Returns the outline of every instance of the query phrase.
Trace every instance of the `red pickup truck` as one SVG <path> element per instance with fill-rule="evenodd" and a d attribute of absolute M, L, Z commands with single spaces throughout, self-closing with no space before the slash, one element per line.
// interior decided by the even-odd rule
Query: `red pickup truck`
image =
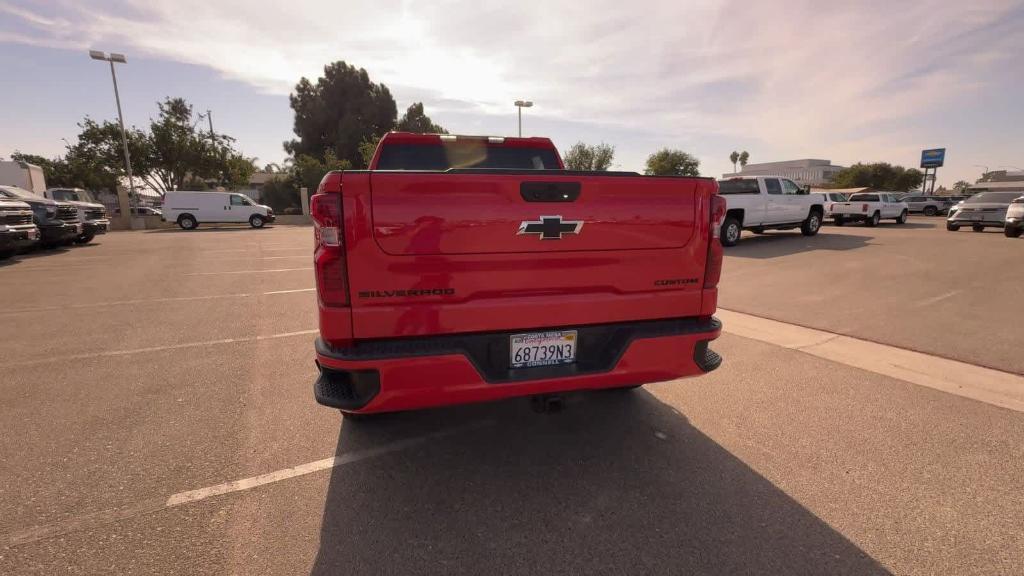
<path fill-rule="evenodd" d="M 632 172 L 567 172 L 552 142 L 544 138 L 506 138 L 390 133 L 380 141 L 369 169 L 327 173 L 312 199 L 320 336 L 314 345 L 320 374 L 313 388 L 317 402 L 354 415 L 590 389 L 624 388 L 701 374 L 717 368 L 722 359 L 707 346 L 720 335 L 721 325 L 714 317 L 723 254 L 718 235 L 726 207 L 712 178 L 642 176 Z"/>

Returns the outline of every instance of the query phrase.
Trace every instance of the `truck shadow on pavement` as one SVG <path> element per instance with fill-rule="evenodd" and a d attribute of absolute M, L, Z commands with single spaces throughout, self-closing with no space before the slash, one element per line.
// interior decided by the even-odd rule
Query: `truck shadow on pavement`
<path fill-rule="evenodd" d="M 205 233 L 230 232 L 251 231 L 256 232 L 267 229 L 273 229 L 272 225 L 268 224 L 259 229 L 253 228 L 247 224 L 240 224 L 236 225 L 210 226 L 202 226 L 189 230 L 185 230 L 177 227 L 173 228 L 162 228 L 143 231 L 146 234 L 186 234 Z"/>
<path fill-rule="evenodd" d="M 532 414 L 524 400 L 386 416 L 378 421 L 341 424 L 337 455 L 371 449 L 448 430 L 456 432 L 353 465 L 333 468 L 322 520 L 320 546 L 311 574 L 691 574 L 889 574 L 885 568 L 773 484 L 688 423 L 685 417 L 646 391 L 598 392 L 569 396 L 566 412 L 549 415 Z"/>
<path fill-rule="evenodd" d="M 744 235 L 736 246 L 725 248 L 725 255 L 746 258 L 763 259 L 772 258 L 819 250 L 830 251 L 842 251 L 858 249 L 867 245 L 875 237 L 866 235 L 828 233 L 823 230 L 818 235 L 811 237 L 802 236 L 799 232 L 795 234 L 791 232 L 766 233 L 761 235 Z"/>

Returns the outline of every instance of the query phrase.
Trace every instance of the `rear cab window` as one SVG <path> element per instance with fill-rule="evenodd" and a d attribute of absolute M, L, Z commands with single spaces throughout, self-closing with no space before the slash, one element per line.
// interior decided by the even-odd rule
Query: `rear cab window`
<path fill-rule="evenodd" d="M 426 143 L 385 142 L 376 166 L 377 170 L 444 171 L 450 169 L 471 168 L 556 170 L 561 168 L 555 152 L 550 149 L 531 147 L 494 145 L 481 140 L 461 140 L 452 142 Z"/>
<path fill-rule="evenodd" d="M 879 194 L 861 194 L 855 194 L 850 197 L 850 201 L 853 202 L 857 201 L 862 202 L 880 202 Z"/>
<path fill-rule="evenodd" d="M 742 178 L 735 178 L 737 179 L 722 180 L 718 182 L 719 186 L 719 194 L 724 195 L 751 194 L 760 194 L 760 189 L 756 179 Z"/>
<path fill-rule="evenodd" d="M 782 189 L 778 179 L 774 178 L 769 178 L 764 180 L 767 193 L 775 195 L 782 194 Z"/>

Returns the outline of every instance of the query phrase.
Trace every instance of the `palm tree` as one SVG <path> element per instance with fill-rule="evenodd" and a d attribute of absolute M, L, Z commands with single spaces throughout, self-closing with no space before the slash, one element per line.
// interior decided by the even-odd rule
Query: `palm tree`
<path fill-rule="evenodd" d="M 734 174 L 737 170 L 736 169 L 736 165 L 740 156 L 738 152 L 734 150 L 729 156 L 730 160 L 734 166 Z"/>
<path fill-rule="evenodd" d="M 749 158 L 749 154 L 747 151 L 743 151 L 739 156 L 739 162 L 741 167 L 745 167 L 747 165 Z"/>

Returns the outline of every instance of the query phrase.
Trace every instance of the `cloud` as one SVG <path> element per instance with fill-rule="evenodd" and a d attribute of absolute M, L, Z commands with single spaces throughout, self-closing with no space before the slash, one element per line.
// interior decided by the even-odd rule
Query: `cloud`
<path fill-rule="evenodd" d="M 287 94 L 300 76 L 316 77 L 326 62 L 342 59 L 367 69 L 373 79 L 387 83 L 401 102 L 424 99 L 429 109 L 462 114 L 508 114 L 511 99 L 526 97 L 539 103 L 530 114 L 660 136 L 666 141 L 737 140 L 754 143 L 779 156 L 819 154 L 825 142 L 829 153 L 855 158 L 913 148 L 914 133 L 907 124 L 1006 83 L 1024 48 L 1024 10 L 1021 3 L 997 0 L 957 3 L 947 1 L 822 3 L 809 1 L 761 2 L 718 1 L 654 2 L 525 0 L 512 4 L 487 0 L 310 2 L 289 6 L 267 0 L 123 0 L 119 3 L 59 0 L 46 10 L 2 0 L 0 10 L 13 18 L 0 31 L 0 41 L 53 46 L 113 50 L 203 65 L 268 92 Z"/>

